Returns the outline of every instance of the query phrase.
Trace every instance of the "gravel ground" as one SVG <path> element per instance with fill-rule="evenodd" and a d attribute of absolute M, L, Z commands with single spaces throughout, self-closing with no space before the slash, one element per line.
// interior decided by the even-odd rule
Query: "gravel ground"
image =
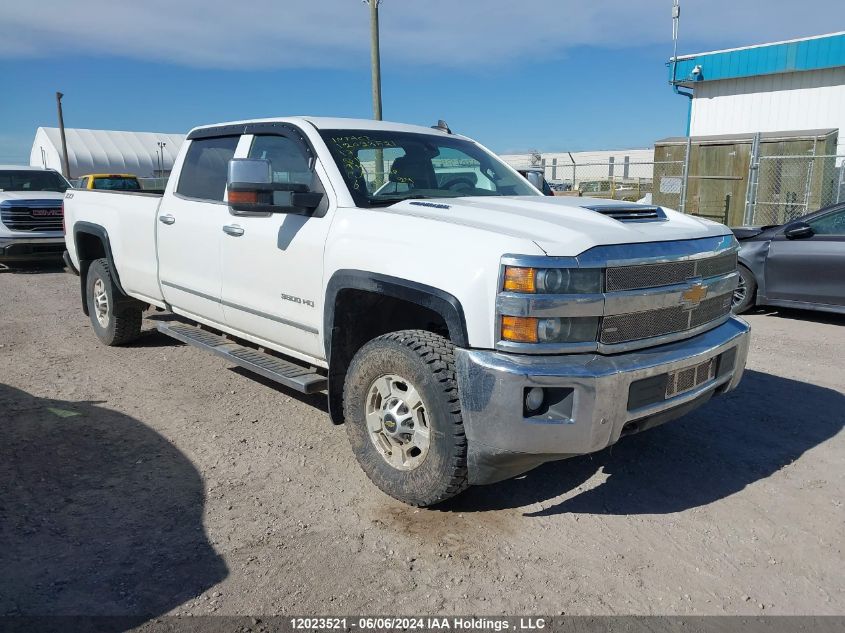
<path fill-rule="evenodd" d="M 0 274 L 0 474 L 4 483 L 0 502 L 0 614 L 434 614 L 845 614 L 844 493 L 845 475 L 845 318 L 798 312 L 752 314 L 753 340 L 748 372 L 740 388 L 679 421 L 633 436 L 598 454 L 545 465 L 518 479 L 469 491 L 438 510 L 412 509 L 389 499 L 369 483 L 350 454 L 344 429 L 328 422 L 324 397 L 304 397 L 232 368 L 222 360 L 159 335 L 147 319 L 144 339 L 128 348 L 101 347 L 80 309 L 77 278 L 57 271 Z"/>

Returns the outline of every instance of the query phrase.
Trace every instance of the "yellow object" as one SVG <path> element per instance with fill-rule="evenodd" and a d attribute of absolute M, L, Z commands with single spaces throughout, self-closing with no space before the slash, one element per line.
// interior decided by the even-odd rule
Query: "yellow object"
<path fill-rule="evenodd" d="M 501 331 L 501 337 L 503 340 L 522 343 L 538 343 L 538 318 L 528 317 L 502 316 Z"/>
<path fill-rule="evenodd" d="M 100 173 L 84 175 L 80 177 L 80 188 L 85 189 L 102 189 L 133 190 L 140 190 L 141 188 L 137 178 L 134 174 L 122 173 L 116 174 Z M 97 186 L 98 181 L 115 181 L 124 183 L 124 186 Z"/>
<path fill-rule="evenodd" d="M 504 291 L 532 293 L 536 292 L 535 279 L 535 268 L 515 267 L 509 266 L 505 268 L 504 281 Z"/>

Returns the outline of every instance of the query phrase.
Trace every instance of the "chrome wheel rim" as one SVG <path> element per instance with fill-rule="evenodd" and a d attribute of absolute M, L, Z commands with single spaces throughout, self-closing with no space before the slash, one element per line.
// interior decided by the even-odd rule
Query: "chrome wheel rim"
<path fill-rule="evenodd" d="M 94 309 L 97 320 L 101 327 L 106 328 L 109 322 L 109 306 L 108 297 L 103 279 L 99 278 L 94 282 L 93 289 Z"/>
<path fill-rule="evenodd" d="M 741 304 L 745 300 L 748 291 L 746 282 L 743 276 L 740 274 L 736 289 L 734 290 L 732 298 L 732 307 L 735 308 Z"/>
<path fill-rule="evenodd" d="M 426 408 L 417 390 L 409 380 L 397 375 L 384 375 L 375 380 L 368 391 L 366 406 L 366 422 L 370 439 L 381 456 L 389 465 L 398 470 L 409 471 L 419 467 L 426 458 L 430 445 L 430 430 Z"/>

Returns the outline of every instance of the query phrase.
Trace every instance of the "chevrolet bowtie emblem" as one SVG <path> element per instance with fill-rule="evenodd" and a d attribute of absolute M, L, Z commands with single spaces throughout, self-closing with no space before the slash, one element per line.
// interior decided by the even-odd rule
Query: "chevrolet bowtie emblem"
<path fill-rule="evenodd" d="M 700 283 L 696 283 L 684 291 L 681 295 L 681 303 L 688 308 L 693 308 L 699 305 L 702 300 L 706 297 L 708 291 L 706 286 Z"/>

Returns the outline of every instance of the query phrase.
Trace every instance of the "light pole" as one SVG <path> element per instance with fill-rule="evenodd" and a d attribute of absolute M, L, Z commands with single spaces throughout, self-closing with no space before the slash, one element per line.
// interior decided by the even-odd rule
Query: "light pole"
<path fill-rule="evenodd" d="M 70 178 L 69 162 L 63 117 L 63 112 L 61 100 L 64 95 L 60 92 L 56 92 L 56 97 L 60 135 L 62 147 L 62 162 L 63 174 L 66 178 Z"/>
<path fill-rule="evenodd" d="M 380 71 L 380 48 L 379 25 L 379 6 L 382 0 L 363 0 L 369 5 L 370 13 L 371 61 L 373 116 L 374 120 L 382 120 L 381 76 Z M 375 176 L 376 186 L 380 187 L 384 181 L 384 168 L 383 151 L 380 147 L 375 152 Z"/>
<path fill-rule="evenodd" d="M 159 166 L 158 173 L 158 177 L 163 177 L 163 173 L 164 169 L 163 169 L 165 161 L 163 152 L 167 142 L 159 141 L 157 142 L 158 148 Z"/>

